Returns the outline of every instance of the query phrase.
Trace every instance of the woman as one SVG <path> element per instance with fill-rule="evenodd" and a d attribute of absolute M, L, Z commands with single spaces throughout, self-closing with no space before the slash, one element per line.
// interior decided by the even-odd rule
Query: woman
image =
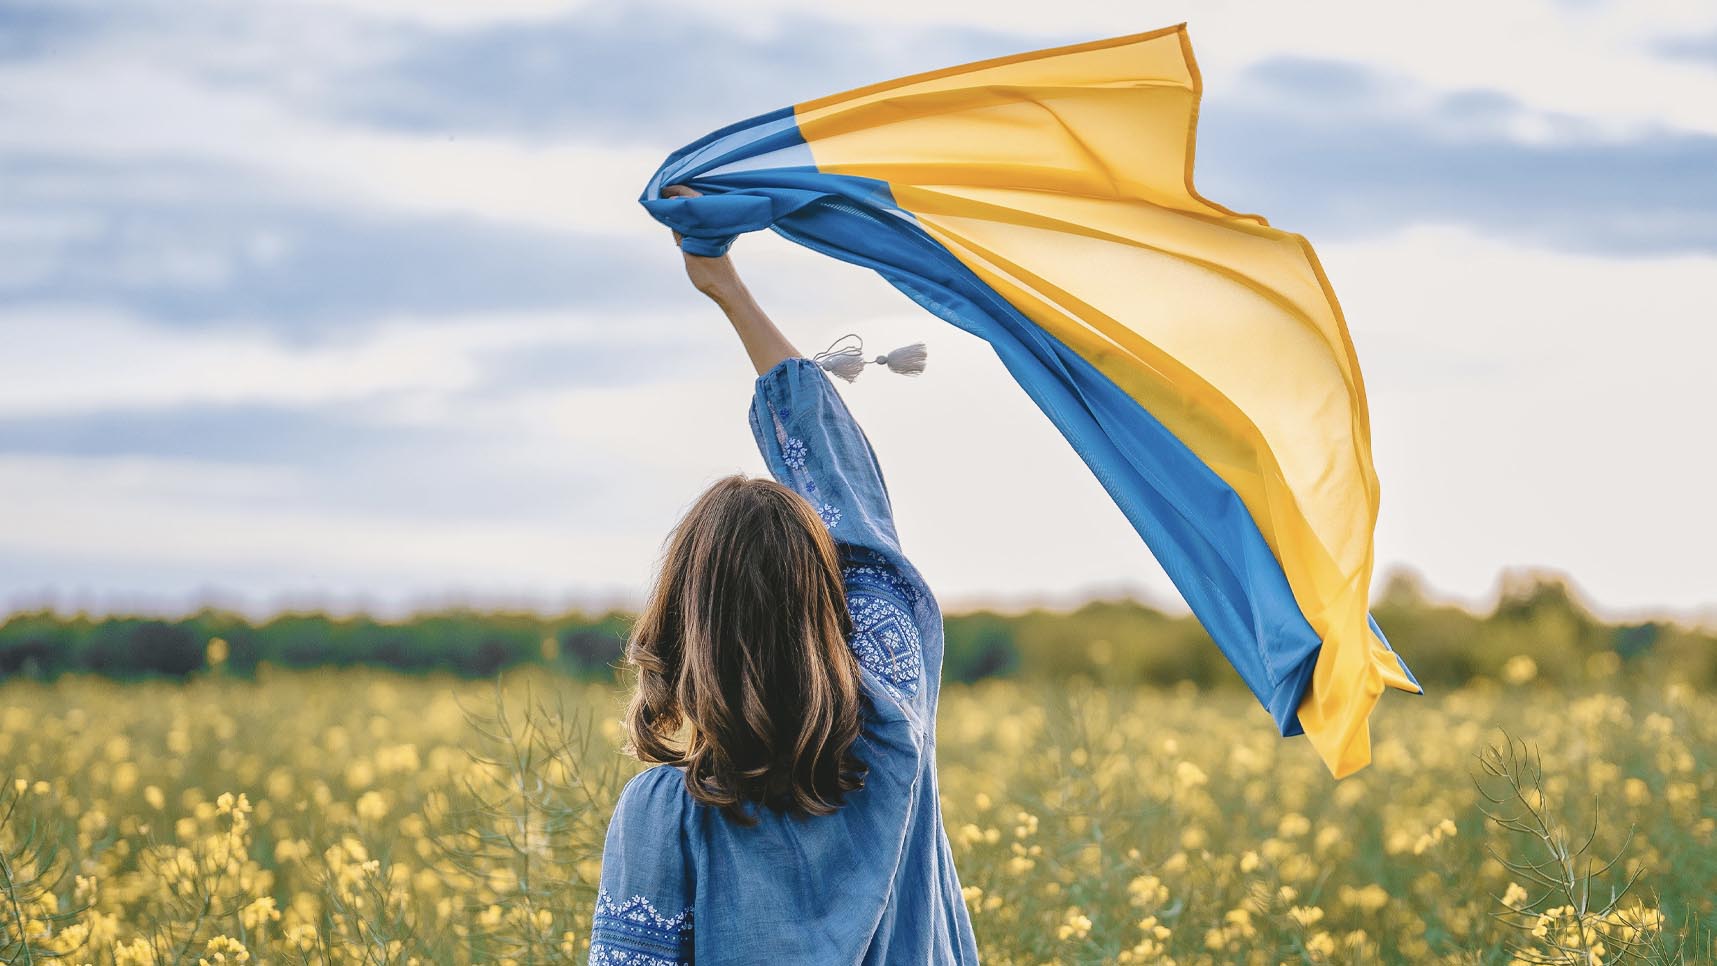
<path fill-rule="evenodd" d="M 818 365 L 801 356 L 758 306 L 725 256 L 684 256 L 688 276 L 727 314 L 758 372 L 749 422 L 774 481 L 733 476 L 716 482 L 691 507 L 672 534 L 656 586 L 626 648 L 639 680 L 625 716 L 630 751 L 653 765 L 626 783 L 607 832 L 589 958 L 591 964 L 936 964 L 977 962 L 975 941 L 940 814 L 933 735 L 944 640 L 939 606 L 899 547 L 887 490 L 869 442 Z M 697 194 L 674 185 L 665 196 Z"/>

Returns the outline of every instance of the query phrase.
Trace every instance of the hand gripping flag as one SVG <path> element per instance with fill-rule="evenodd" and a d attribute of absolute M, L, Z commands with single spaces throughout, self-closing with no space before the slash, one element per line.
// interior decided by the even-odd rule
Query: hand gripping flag
<path fill-rule="evenodd" d="M 1368 717 L 1384 686 L 1420 690 L 1368 611 L 1378 497 L 1363 385 L 1344 317 L 1307 240 L 1205 199 L 1193 187 L 1192 171 L 1201 82 L 1183 23 L 1159 30 L 992 59 L 891 80 L 775 110 L 722 128 L 669 155 L 639 199 L 654 218 L 680 232 L 688 254 L 719 256 L 740 233 L 767 228 L 811 249 L 874 270 L 933 314 L 989 342 L 1011 374 L 1071 443 L 1149 546 L 1206 630 L 1286 735 L 1304 733 L 1337 778 L 1370 762 Z M 665 185 L 687 183 L 703 196 L 663 198 Z"/>

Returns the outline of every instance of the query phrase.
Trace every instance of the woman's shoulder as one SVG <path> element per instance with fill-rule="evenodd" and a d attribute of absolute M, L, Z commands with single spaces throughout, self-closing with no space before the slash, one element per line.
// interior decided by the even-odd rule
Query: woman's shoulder
<path fill-rule="evenodd" d="M 616 814 L 661 816 L 682 814 L 689 802 L 691 796 L 685 786 L 683 770 L 671 764 L 657 764 L 646 768 L 630 778 L 622 787 L 616 807 Z"/>
<path fill-rule="evenodd" d="M 683 834 L 674 834 L 680 827 L 674 777 L 678 772 L 669 766 L 653 766 L 631 777 L 622 788 L 606 833 L 597 901 L 591 928 L 590 963 L 690 963 L 694 888 L 693 869 Z"/>

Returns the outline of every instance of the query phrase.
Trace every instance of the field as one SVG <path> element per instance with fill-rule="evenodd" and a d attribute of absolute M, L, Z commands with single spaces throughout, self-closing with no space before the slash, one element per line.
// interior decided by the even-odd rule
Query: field
<path fill-rule="evenodd" d="M 1554 692 L 1515 673 L 1516 685 L 1488 683 L 1421 698 L 1391 693 L 1374 719 L 1375 764 L 1335 784 L 1302 741 L 1273 737 L 1266 714 L 1244 693 L 985 681 L 944 690 L 938 744 L 943 808 L 986 963 L 1577 962 L 1710 961 L 1717 864 L 1717 702 L 1679 685 Z M 98 963 L 582 963 L 606 816 L 620 785 L 638 766 L 618 756 L 615 691 L 535 670 L 513 672 L 503 685 L 372 671 L 281 672 L 263 669 L 253 681 L 204 674 L 182 684 L 77 678 L 0 684 L 0 880 L 0 961 Z M 1505 745 L 1504 729 L 1542 754 L 1542 781 Z M 1595 826 L 1591 847 L 1561 862 L 1550 845 L 1574 853 Z M 1486 816 L 1520 817 L 1513 831 Z"/>

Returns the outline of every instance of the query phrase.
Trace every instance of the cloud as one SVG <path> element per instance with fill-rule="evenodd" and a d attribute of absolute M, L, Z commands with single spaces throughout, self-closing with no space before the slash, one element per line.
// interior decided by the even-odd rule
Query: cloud
<path fill-rule="evenodd" d="M 1706 173 L 1717 165 L 1717 135 L 1655 127 L 1621 134 L 1578 114 L 1535 108 L 1506 90 L 1480 87 L 1436 88 L 1374 62 L 1278 54 L 1254 60 L 1207 94 L 1200 132 L 1200 182 L 1218 202 L 1270 214 L 1274 222 L 1325 238 L 1384 233 L 1415 222 L 1462 223 L 1530 245 L 1627 254 L 1717 250 L 1717 190 Z M 458 33 L 424 32 L 389 61 L 364 67 L 335 109 L 343 116 L 421 134 L 456 132 L 544 139 L 568 132 L 658 142 L 669 131 L 686 141 L 723 122 L 879 78 L 1080 38 L 932 27 L 898 43 L 899 32 L 798 15 L 783 16 L 764 30 L 743 31 L 719 20 L 647 5 L 588 9 L 551 23 L 511 24 Z"/>
<path fill-rule="evenodd" d="M 730 120 L 889 77 L 1046 45 L 1045 36 L 967 27 L 935 27 L 907 33 L 826 16 L 787 13 L 761 27 L 678 4 L 629 2 L 588 8 L 548 22 L 507 23 L 455 32 L 419 30 L 391 59 L 355 70 L 341 85 L 342 99 L 331 106 L 342 116 L 418 133 L 503 133 L 535 141 L 570 134 L 661 142 L 664 137 L 688 140 Z"/>
<path fill-rule="evenodd" d="M 517 225 L 469 215 L 424 214 L 344 208 L 273 187 L 251 172 L 198 162 L 110 162 L 15 154 L 0 159 L 0 182 L 6 183 L 9 203 L 0 217 L 0 304 L 59 302 L 106 305 L 174 325 L 257 323 L 306 335 L 363 325 L 390 314 L 432 315 L 568 307 L 641 309 L 657 303 L 660 288 L 641 281 L 658 273 L 644 239 Z"/>
<path fill-rule="evenodd" d="M 101 18 L 91 8 L 33 0 L 8 0 L 0 3 L 0 61 L 34 59 L 52 55 L 93 27 Z"/>
<path fill-rule="evenodd" d="M 1705 66 L 1717 67 L 1717 30 L 1698 34 L 1685 34 L 1679 33 L 1659 37 L 1652 48 L 1666 57 L 1685 60 Z"/>
<path fill-rule="evenodd" d="M 207 52 L 170 33 L 109 36 L 48 60 L 0 64 L 0 160 L 26 167 L 42 162 L 143 167 L 137 171 L 240 172 L 269 197 L 354 211 L 467 217 L 545 230 L 645 235 L 652 225 L 636 204 L 637 194 L 669 142 L 658 150 L 561 137 L 551 144 L 527 144 L 511 137 L 423 136 L 335 120 L 315 107 L 341 68 L 321 62 L 319 49 L 294 62 L 287 51 L 268 51 L 265 63 L 284 62 L 283 74 L 304 76 L 303 82 L 249 83 L 242 68 L 206 64 Z"/>
<path fill-rule="evenodd" d="M 167 592 L 194 581 L 209 587 L 215 574 L 228 574 L 225 591 L 276 593 L 303 590 L 306 575 L 317 575 L 326 587 L 360 586 L 377 593 L 416 593 L 462 586 L 473 592 L 554 593 L 570 578 L 596 591 L 643 583 L 649 574 L 647 564 L 636 574 L 616 553 L 621 541 L 602 525 L 599 510 L 576 522 L 540 515 L 508 521 L 484 514 L 486 499 L 469 499 L 465 513 L 429 516 L 360 505 L 341 507 L 303 491 L 307 474 L 127 458 L 73 460 L 0 455 L 0 502 L 30 511 L 16 516 L 0 536 L 0 561 L 31 560 L 28 569 L 0 564 L 12 597 L 45 585 L 74 590 Z"/>
<path fill-rule="evenodd" d="M 1435 4 L 1380 4 L 1366 0 L 1327 0 L 1312 10 L 1289 4 L 1211 3 L 1206 0 L 1167 0 L 1145 7 L 1106 0 L 1058 0 L 1049 19 L 1040 6 L 963 0 L 870 0 L 862 5 L 819 8 L 844 27 L 857 23 L 901 36 L 928 29 L 983 23 L 986 29 L 1043 38 L 1045 21 L 1053 22 L 1055 34 L 1084 41 L 1185 23 L 1209 91 L 1216 93 L 1247 66 L 1290 52 L 1310 59 L 1384 66 L 1431 93 L 1468 89 L 1498 90 L 1541 112 L 1584 116 L 1616 133 L 1657 125 L 1717 134 L 1717 74 L 1661 56 L 1653 44 L 1663 34 L 1707 34 L 1717 27 L 1717 6 L 1708 3 L 1636 4 L 1614 2 L 1571 7 L 1555 1 L 1512 4 L 1505 22 L 1489 0 L 1448 0 Z M 726 0 L 721 15 L 734 23 L 770 22 L 805 6 L 795 0 Z"/>
<path fill-rule="evenodd" d="M 261 517 L 293 514 L 334 516 L 363 514 L 435 528 L 449 521 L 503 525 L 579 523 L 577 506 L 624 503 L 624 484 L 572 449 L 545 471 L 528 447 L 539 440 L 529 430 L 510 435 L 480 434 L 465 426 L 396 425 L 329 407 L 291 409 L 250 404 L 218 407 L 199 406 L 137 412 L 112 411 L 21 420 L 0 418 L 0 459 L 30 459 L 37 466 L 83 466 L 95 473 L 112 473 L 114 467 L 144 464 L 165 469 L 220 468 L 216 480 L 253 470 L 247 478 L 272 483 L 266 491 L 231 490 L 228 498 Z M 137 481 L 118 477 L 112 489 L 116 496 Z M 179 509 L 189 520 L 190 504 Z"/>
<path fill-rule="evenodd" d="M 1417 223 L 1468 225 L 1488 235 L 1546 249 L 1631 256 L 1717 251 L 1717 151 L 1717 135 L 1660 130 L 1618 140 L 1577 118 L 1533 111 L 1512 97 L 1493 90 L 1464 90 L 1433 95 L 1381 70 L 1294 57 L 1262 61 L 1201 111 L 1197 175 L 1200 192 L 1233 208 L 1266 213 L 1272 224 L 1322 240 L 1365 238 Z"/>
<path fill-rule="evenodd" d="M 677 314 L 637 312 L 621 327 L 603 312 L 384 317 L 319 340 L 252 327 L 168 328 L 122 314 L 28 307 L 0 314 L 0 337 L 11 351 L 0 357 L 0 418 L 31 420 L 57 415 L 119 411 L 135 416 L 146 411 L 201 406 L 313 407 L 393 404 L 402 408 L 428 398 L 457 402 L 513 394 L 549 385 L 647 385 L 694 370 L 720 333 L 713 326 L 690 328 Z"/>
<path fill-rule="evenodd" d="M 679 318 L 638 316 L 622 329 L 599 315 L 483 316 L 435 321 L 396 319 L 341 340 L 299 345 L 256 330 L 167 330 L 123 317 L 61 314 L 18 320 L 0 315 L 0 336 L 13 351 L 0 358 L 0 455 L 81 465 L 225 467 L 245 481 L 244 469 L 279 471 L 275 489 L 258 496 L 253 512 L 363 512 L 418 520 L 428 527 L 453 518 L 558 520 L 579 505 L 609 521 L 626 520 L 641 494 L 652 492 L 651 468 L 696 469 L 707 445 L 679 440 L 657 456 L 635 453 L 634 420 L 651 413 L 665 425 L 686 400 L 677 394 L 711 377 L 709 343 L 719 330 L 688 331 Z"/>

